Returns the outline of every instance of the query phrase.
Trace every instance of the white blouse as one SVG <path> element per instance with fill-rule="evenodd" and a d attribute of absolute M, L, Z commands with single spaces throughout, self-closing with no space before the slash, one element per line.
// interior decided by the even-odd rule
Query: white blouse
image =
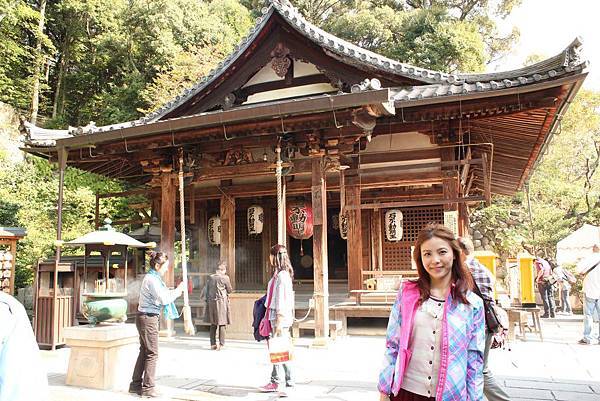
<path fill-rule="evenodd" d="M 428 300 L 418 307 L 414 319 L 412 332 L 409 341 L 409 349 L 413 352 L 405 372 L 401 387 L 410 392 L 428 397 L 435 397 L 439 372 L 441 352 L 441 338 L 442 320 L 444 305 L 444 301 L 430 297 Z"/>

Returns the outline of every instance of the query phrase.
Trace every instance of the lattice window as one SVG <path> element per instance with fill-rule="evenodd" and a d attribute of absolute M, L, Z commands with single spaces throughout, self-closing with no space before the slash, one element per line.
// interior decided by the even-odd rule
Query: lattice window
<path fill-rule="evenodd" d="M 236 284 L 239 289 L 248 289 L 262 287 L 263 282 L 262 263 L 262 242 L 263 234 L 255 235 L 248 234 L 247 219 L 247 212 L 246 208 L 239 208 L 243 210 L 236 210 L 235 244 L 236 274 Z"/>
<path fill-rule="evenodd" d="M 432 206 L 426 207 L 402 208 L 403 218 L 403 231 L 402 240 L 397 242 L 390 242 L 385 238 L 384 225 L 382 219 L 383 253 L 383 270 L 407 270 L 411 269 L 411 247 L 415 242 L 419 232 L 423 227 L 429 223 L 443 223 L 444 219 L 443 210 L 443 206 Z M 383 209 L 381 214 L 383 219 L 386 211 Z"/>

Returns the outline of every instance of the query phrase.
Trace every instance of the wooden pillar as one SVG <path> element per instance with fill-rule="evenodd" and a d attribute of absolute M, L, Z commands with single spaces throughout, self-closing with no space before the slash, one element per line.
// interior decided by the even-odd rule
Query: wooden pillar
<path fill-rule="evenodd" d="M 315 338 L 313 342 L 313 346 L 323 346 L 327 345 L 329 334 L 329 307 L 328 284 L 328 265 L 327 242 L 327 217 L 326 194 L 326 183 L 325 179 L 323 157 L 319 156 L 312 159 L 312 184 L 311 189 L 312 197 L 313 219 L 313 256 L 314 278 L 314 291 L 315 309 L 314 313 L 315 319 Z"/>
<path fill-rule="evenodd" d="M 208 266 L 207 262 L 208 254 L 208 237 L 207 226 L 208 220 L 207 205 L 207 201 L 200 202 L 200 207 L 198 211 L 196 219 L 197 233 L 197 245 L 198 253 L 197 258 L 200 259 L 200 272 L 208 272 Z"/>
<path fill-rule="evenodd" d="M 348 215 L 347 253 L 348 257 L 348 291 L 362 289 L 362 264 L 363 260 L 362 255 L 362 236 L 361 211 L 360 207 L 361 201 L 361 189 L 358 177 L 348 177 L 346 185 L 346 207 L 356 207 L 347 211 Z"/>
<path fill-rule="evenodd" d="M 61 255 L 62 237 L 62 213 L 64 190 L 64 184 L 65 172 L 68 155 L 68 150 L 63 147 L 57 149 L 58 156 L 59 176 L 59 183 L 57 209 L 57 233 L 55 262 L 53 280 L 53 291 L 52 330 L 53 330 L 51 350 L 55 350 L 58 341 L 59 333 L 59 329 L 62 329 L 62 323 L 58 320 L 62 318 L 59 313 L 58 302 L 58 269 Z M 16 263 L 16 256 L 13 260 L 13 263 Z"/>
<path fill-rule="evenodd" d="M 221 260 L 227 261 L 227 273 L 230 278 L 232 286 L 235 290 L 236 285 L 235 262 L 235 199 L 226 195 L 222 195 L 220 202 L 221 237 L 220 254 Z"/>
<path fill-rule="evenodd" d="M 161 236 L 160 247 L 161 251 L 167 254 L 171 265 L 164 279 L 167 286 L 174 287 L 174 269 L 175 263 L 174 256 L 175 228 L 176 221 L 175 216 L 176 189 L 175 182 L 177 176 L 172 173 L 163 173 L 161 177 Z"/>
<path fill-rule="evenodd" d="M 371 234 L 372 242 L 371 246 L 372 264 L 372 270 L 383 270 L 383 244 L 382 240 L 381 209 L 374 209 L 372 213 L 371 226 Z"/>

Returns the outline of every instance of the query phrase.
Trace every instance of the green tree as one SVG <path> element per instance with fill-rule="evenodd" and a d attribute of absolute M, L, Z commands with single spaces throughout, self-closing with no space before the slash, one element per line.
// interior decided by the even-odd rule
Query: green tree
<path fill-rule="evenodd" d="M 529 197 L 531 201 L 531 223 L 526 193 L 520 193 L 511 198 L 498 196 L 494 198 L 492 206 L 480 209 L 473 214 L 474 225 L 482 224 L 496 233 L 499 239 L 509 239 L 503 242 L 508 246 L 503 248 L 497 246 L 497 251 L 513 255 L 522 250 L 522 243 L 527 244 L 551 257 L 555 254 L 557 242 L 586 223 L 600 225 L 600 175 L 598 171 L 600 152 L 600 93 L 582 90 L 578 94 L 570 106 L 561 123 L 558 130 L 552 137 L 546 152 L 529 180 Z M 515 219 L 521 222 L 508 228 L 503 226 L 509 213 L 513 213 Z"/>
<path fill-rule="evenodd" d="M 38 29 L 39 13 L 27 1 L 19 0 L 0 0 L 0 101 L 7 103 L 22 110 L 28 110 L 30 105 L 35 61 L 37 59 L 35 46 L 39 40 L 43 58 L 52 48 L 52 44 L 44 34 L 40 35 Z"/>

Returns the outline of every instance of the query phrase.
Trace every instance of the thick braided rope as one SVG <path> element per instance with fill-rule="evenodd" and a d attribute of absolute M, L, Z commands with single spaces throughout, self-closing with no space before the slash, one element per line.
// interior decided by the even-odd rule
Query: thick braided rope
<path fill-rule="evenodd" d="M 187 268 L 186 244 L 185 227 L 184 193 L 184 186 L 183 163 L 183 157 L 184 156 L 180 155 L 179 162 L 180 166 L 178 175 L 179 181 L 180 212 L 180 221 L 181 243 L 181 255 L 183 278 L 186 288 L 183 293 L 184 297 L 184 306 L 189 306 L 189 299 L 187 285 L 188 285 Z"/>
<path fill-rule="evenodd" d="M 283 229 L 284 225 L 283 221 L 282 198 L 282 168 L 281 153 L 281 149 L 279 146 L 276 148 L 277 158 L 276 167 L 277 201 L 278 228 L 278 243 L 281 244 L 283 243 Z"/>

